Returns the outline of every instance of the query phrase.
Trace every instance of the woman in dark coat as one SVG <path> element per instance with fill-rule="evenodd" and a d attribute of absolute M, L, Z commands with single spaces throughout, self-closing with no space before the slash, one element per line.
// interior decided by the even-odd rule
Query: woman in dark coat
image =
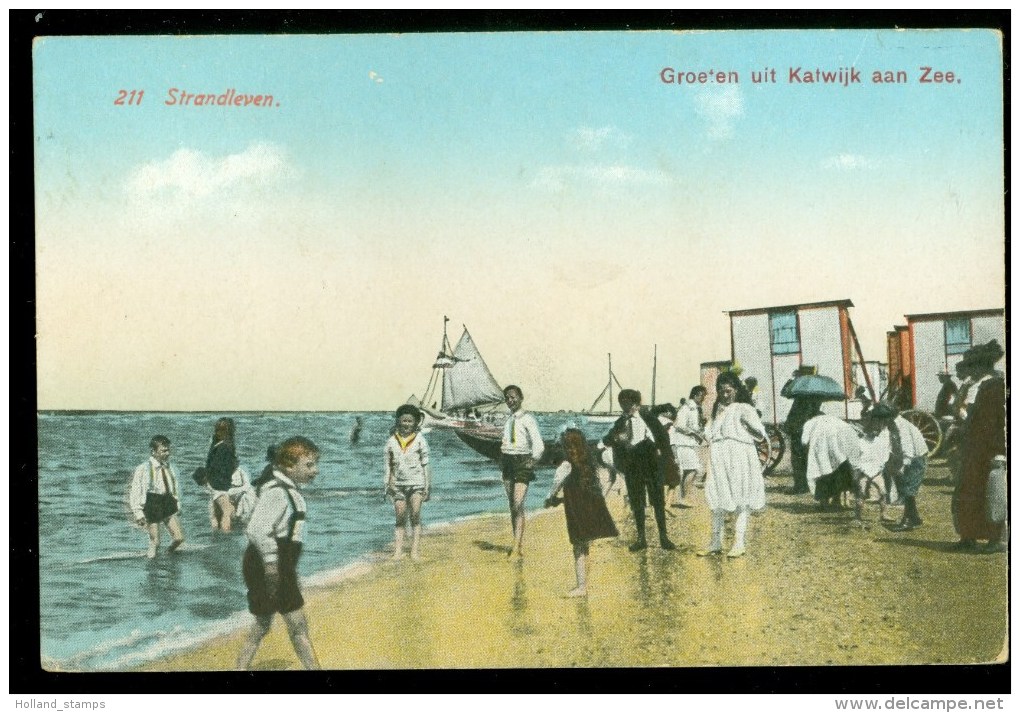
<path fill-rule="evenodd" d="M 956 547 L 963 550 L 975 548 L 978 540 L 986 540 L 985 551 L 1004 551 L 1008 528 L 1005 518 L 990 517 L 989 486 L 990 478 L 1004 478 L 1005 464 L 1005 382 L 994 370 L 994 365 L 1003 355 L 1003 349 L 994 340 L 986 344 L 973 347 L 965 353 L 962 363 L 969 367 L 973 381 L 968 394 L 976 394 L 968 407 L 964 428 L 961 438 L 960 467 L 952 504 L 955 527 L 961 538 Z"/>

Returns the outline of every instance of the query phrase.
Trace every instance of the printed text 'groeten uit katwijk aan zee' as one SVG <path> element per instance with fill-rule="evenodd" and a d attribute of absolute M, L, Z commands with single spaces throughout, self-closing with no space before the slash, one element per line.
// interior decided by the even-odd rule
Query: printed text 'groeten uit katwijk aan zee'
<path fill-rule="evenodd" d="M 937 85 L 960 84 L 962 80 L 954 70 L 921 65 L 913 69 L 878 69 L 862 70 L 853 66 L 832 68 L 790 66 L 782 70 L 768 66 L 754 70 L 741 70 L 712 68 L 702 69 L 677 68 L 665 65 L 657 74 L 661 83 L 679 85 L 738 84 L 749 79 L 751 84 L 778 84 L 784 82 L 791 85 L 832 85 L 845 87 L 867 84 L 908 84 L 912 83 Z M 175 87 L 166 90 L 162 104 L 169 107 L 193 108 L 210 107 L 239 108 L 279 108 L 280 103 L 273 94 L 242 91 L 231 87 L 219 92 L 194 92 Z M 140 106 L 145 98 L 145 89 L 119 89 L 112 103 L 117 106 Z"/>

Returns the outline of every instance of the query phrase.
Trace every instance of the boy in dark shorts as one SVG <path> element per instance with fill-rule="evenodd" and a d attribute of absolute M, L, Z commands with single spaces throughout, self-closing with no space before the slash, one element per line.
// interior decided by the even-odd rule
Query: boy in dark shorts
<path fill-rule="evenodd" d="M 523 540 L 525 525 L 525 515 L 524 504 L 529 484 L 535 479 L 534 468 L 544 452 L 544 443 L 535 417 L 522 409 L 523 395 L 521 388 L 515 385 L 509 385 L 503 390 L 505 401 L 511 413 L 504 426 L 501 447 L 502 478 L 508 501 L 512 522 L 514 540 L 509 555 L 516 551 L 519 556 L 523 556 Z"/>
<path fill-rule="evenodd" d="M 306 504 L 297 487 L 313 481 L 318 472 L 319 449 L 310 439 L 298 436 L 286 440 L 274 450 L 272 478 L 259 487 L 259 499 L 246 531 L 250 543 L 244 555 L 243 574 L 248 590 L 249 610 L 257 617 L 237 658 L 237 669 L 248 669 L 277 611 L 283 616 L 294 649 L 305 669 L 320 669 L 319 663 L 310 640 L 297 573 L 297 564 L 301 553 Z"/>

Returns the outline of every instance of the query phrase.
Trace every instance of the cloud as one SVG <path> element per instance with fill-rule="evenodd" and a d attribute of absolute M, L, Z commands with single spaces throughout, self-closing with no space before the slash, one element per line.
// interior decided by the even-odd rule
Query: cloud
<path fill-rule="evenodd" d="M 738 87 L 732 84 L 720 89 L 706 89 L 695 94 L 695 111 L 708 122 L 708 136 L 713 139 L 725 139 L 732 136 L 734 122 L 744 114 L 744 108 L 743 97 Z"/>
<path fill-rule="evenodd" d="M 827 158 L 823 160 L 822 165 L 824 168 L 845 171 L 873 169 L 877 166 L 877 162 L 874 160 L 865 156 L 847 153 L 842 153 Z"/>
<path fill-rule="evenodd" d="M 672 181 L 671 176 L 665 172 L 648 170 L 621 164 L 606 165 L 602 164 L 547 166 L 540 169 L 531 185 L 553 191 L 561 191 L 573 185 L 593 186 L 605 189 L 633 185 L 666 185 Z"/>
<path fill-rule="evenodd" d="M 133 170 L 127 180 L 127 191 L 137 197 L 148 197 L 168 194 L 195 198 L 212 196 L 230 191 L 264 188 L 287 178 L 295 172 L 281 148 L 270 143 L 256 143 L 239 153 L 215 157 L 193 149 L 183 148 L 176 151 L 166 160 L 146 163 Z"/>
<path fill-rule="evenodd" d="M 582 126 L 571 131 L 567 138 L 569 144 L 580 151 L 594 152 L 608 145 L 619 147 L 625 147 L 631 142 L 631 137 L 613 126 L 606 126 L 597 128 Z"/>

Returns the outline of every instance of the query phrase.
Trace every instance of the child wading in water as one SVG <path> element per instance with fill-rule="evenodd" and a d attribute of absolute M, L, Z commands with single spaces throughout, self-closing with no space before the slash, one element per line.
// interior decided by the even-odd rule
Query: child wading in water
<path fill-rule="evenodd" d="M 575 428 L 568 428 L 561 438 L 567 459 L 556 470 L 552 489 L 545 503 L 546 507 L 553 507 L 561 501 L 557 496 L 561 489 L 569 539 L 573 547 L 577 586 L 566 595 L 570 597 L 582 597 L 587 595 L 587 577 L 589 546 L 592 540 L 618 536 L 618 532 L 605 503 L 596 460 L 581 431 Z"/>
<path fill-rule="evenodd" d="M 412 530 L 410 557 L 415 560 L 420 560 L 420 539 L 421 531 L 420 514 L 422 503 L 429 499 L 431 479 L 431 472 L 429 464 L 429 449 L 424 436 L 417 432 L 424 417 L 421 411 L 411 404 L 405 404 L 396 409 L 396 428 L 385 444 L 385 474 L 384 483 L 386 495 L 393 500 L 395 515 L 395 538 L 394 559 L 403 558 L 405 529 L 409 519 Z"/>

